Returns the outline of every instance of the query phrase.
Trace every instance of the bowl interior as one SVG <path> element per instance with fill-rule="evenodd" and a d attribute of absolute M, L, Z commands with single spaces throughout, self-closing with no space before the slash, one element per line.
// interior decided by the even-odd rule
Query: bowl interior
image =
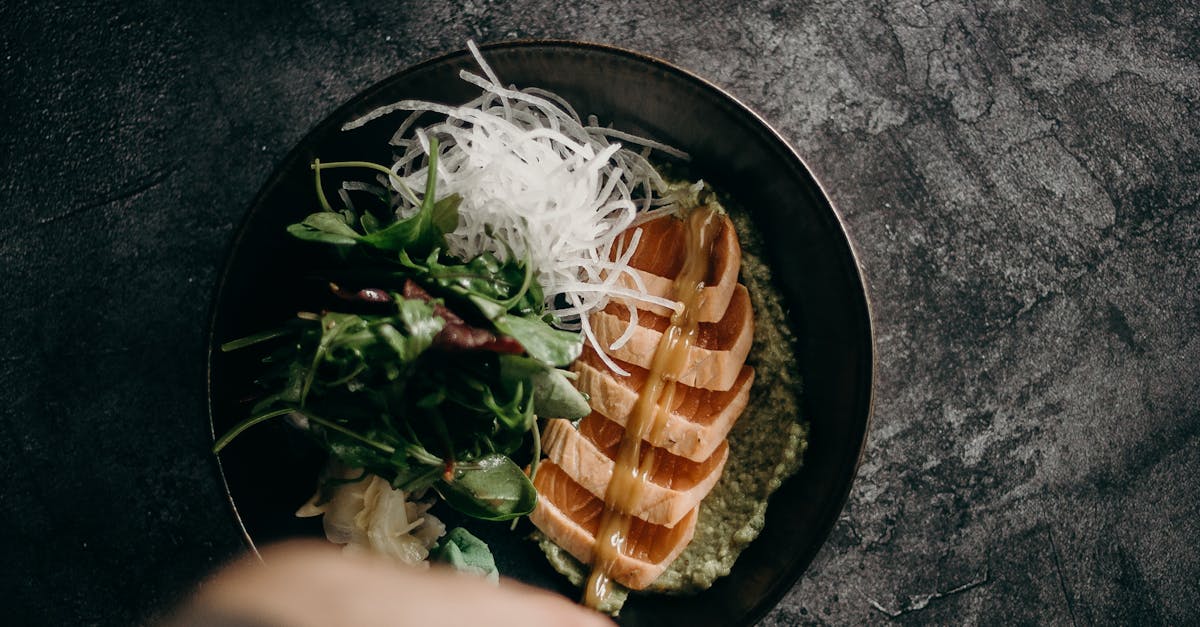
<path fill-rule="evenodd" d="M 873 346 L 868 305 L 859 268 L 838 216 L 803 163 L 774 131 L 737 101 L 702 80 L 660 61 L 609 47 L 569 42 L 512 42 L 484 47 L 485 56 L 505 83 L 547 88 L 568 99 L 583 115 L 594 114 L 604 123 L 679 147 L 692 155 L 691 172 L 727 193 L 750 212 L 797 338 L 796 349 L 804 384 L 801 407 L 811 427 L 804 467 L 772 496 L 763 533 L 738 559 L 731 574 L 695 597 L 633 596 L 620 617 L 623 625 L 651 625 L 663 620 L 694 625 L 752 624 L 777 602 L 806 568 L 836 520 L 850 488 L 865 437 L 871 406 Z M 294 313 L 295 294 L 316 262 L 309 249 L 288 238 L 283 228 L 317 209 L 308 165 L 315 156 L 325 161 L 388 157 L 387 141 L 398 122 L 395 118 L 374 122 L 354 132 L 339 132 L 340 125 L 378 106 L 410 97 L 457 104 L 475 96 L 477 90 L 456 77 L 461 69 L 476 70 L 470 56 L 463 51 L 423 63 L 382 81 L 337 110 L 295 148 L 256 198 L 235 241 L 215 300 L 210 351 L 210 407 L 214 430 L 220 434 L 246 414 L 245 398 L 253 393 L 254 360 L 214 350 L 222 342 L 270 327 Z M 319 522 L 293 518 L 294 509 L 311 494 L 323 456 L 284 426 L 268 424 L 248 431 L 222 454 L 222 468 L 234 509 L 252 545 L 288 537 L 320 534 Z M 573 596 L 578 595 L 548 565 L 534 545 L 499 523 L 482 531 L 493 547 L 502 573 Z"/>

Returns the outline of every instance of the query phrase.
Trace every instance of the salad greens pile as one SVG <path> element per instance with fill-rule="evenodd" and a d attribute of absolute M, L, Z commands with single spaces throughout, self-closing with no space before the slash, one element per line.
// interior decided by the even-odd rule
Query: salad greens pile
<path fill-rule="evenodd" d="M 264 351 L 264 370 L 259 381 L 266 393 L 245 419 L 216 441 L 214 451 L 219 452 L 248 427 L 286 415 L 343 465 L 379 475 L 406 492 L 432 487 L 449 505 L 469 516 L 489 520 L 509 520 L 532 512 L 537 496 L 530 479 L 541 453 L 536 414 L 579 419 L 589 411 L 586 399 L 571 386 L 565 367 L 580 354 L 581 336 L 554 328 L 543 308 L 543 297 L 528 260 L 499 259 L 489 253 L 467 261 L 446 255 L 444 235 L 458 225 L 458 195 L 435 199 L 438 143 L 431 137 L 427 184 L 421 199 L 398 182 L 402 198 L 416 212 L 406 218 L 397 218 L 396 199 L 379 197 L 387 211 L 333 210 L 321 186 L 321 170 L 339 167 L 367 167 L 392 173 L 381 165 L 359 162 L 313 165 L 321 210 L 287 229 L 296 238 L 333 247 L 341 258 L 340 271 L 358 284 L 348 287 L 330 282 L 331 292 L 344 307 L 301 313 L 281 327 L 222 345 L 224 352 L 255 346 Z M 530 460 L 530 476 L 513 459 L 513 455 Z"/>

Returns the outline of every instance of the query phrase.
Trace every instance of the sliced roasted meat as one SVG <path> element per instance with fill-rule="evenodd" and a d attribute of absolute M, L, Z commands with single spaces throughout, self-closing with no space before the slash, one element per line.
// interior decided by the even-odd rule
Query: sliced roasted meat
<path fill-rule="evenodd" d="M 665 216 L 639 225 L 642 232 L 638 246 L 630 258 L 629 263 L 641 280 L 647 293 L 664 298 L 673 298 L 673 283 L 683 266 L 684 248 L 686 238 L 684 221 L 673 216 Z M 727 216 L 721 216 L 722 229 L 714 242 L 713 259 L 697 309 L 697 319 L 703 322 L 713 322 L 721 319 L 733 295 L 741 264 L 741 251 L 736 232 Z M 660 316 L 670 316 L 671 310 L 660 306 L 638 303 L 637 306 Z M 618 241 L 613 250 L 618 253 L 627 247 L 636 229 L 629 229 Z M 620 280 L 622 285 L 629 288 L 635 287 L 632 278 L 623 275 Z"/>
<path fill-rule="evenodd" d="M 666 414 L 660 436 L 649 443 L 696 462 L 708 459 L 722 442 L 747 405 L 754 376 L 754 369 L 743 364 L 733 385 L 724 392 L 678 385 L 671 408 L 659 410 Z M 593 351 L 586 349 L 583 354 L 570 368 L 578 375 L 574 385 L 589 396 L 593 411 L 623 426 L 637 399 L 639 392 L 648 376 L 647 369 L 622 362 L 617 363 L 631 374 L 626 377 L 617 375 L 604 365 Z"/>
<path fill-rule="evenodd" d="M 736 382 L 752 344 L 754 328 L 753 314 L 748 293 L 744 286 L 736 284 L 729 306 L 719 321 L 700 324 L 688 358 L 689 367 L 677 381 L 689 386 L 717 390 L 729 390 Z M 623 346 L 608 351 L 611 357 L 648 369 L 663 333 L 670 325 L 670 318 L 639 310 L 637 317 L 637 326 L 632 336 Z M 612 302 L 588 319 L 600 345 L 608 347 L 625 332 L 631 314 L 624 304 Z"/>
<path fill-rule="evenodd" d="M 595 497 L 553 462 L 545 461 L 539 467 L 533 482 L 539 494 L 538 505 L 530 516 L 531 521 L 557 544 L 577 559 L 586 564 L 591 562 L 597 534 L 605 506 L 603 500 Z M 643 589 L 655 580 L 691 541 L 695 530 L 697 510 L 693 508 L 673 527 L 652 524 L 637 518 L 632 518 L 623 549 L 610 575 L 613 579 L 633 589 Z"/>
<path fill-rule="evenodd" d="M 652 454 L 653 464 L 641 491 L 639 500 L 626 513 L 650 523 L 673 527 L 700 503 L 719 478 L 728 455 L 728 444 L 722 439 L 717 449 L 707 460 L 696 462 L 650 446 L 643 447 L 639 464 Z M 620 425 L 594 413 L 582 420 L 578 430 L 564 419 L 551 420 L 543 435 L 543 449 L 550 460 L 594 496 L 603 499 L 613 472 L 624 428 Z"/>

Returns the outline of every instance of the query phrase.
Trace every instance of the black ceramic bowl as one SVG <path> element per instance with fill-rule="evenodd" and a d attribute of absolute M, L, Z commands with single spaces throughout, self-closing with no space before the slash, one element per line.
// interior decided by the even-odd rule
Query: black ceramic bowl
<path fill-rule="evenodd" d="M 803 377 L 803 412 L 812 427 L 803 469 L 787 481 L 770 500 L 764 532 L 739 558 L 731 574 L 695 597 L 632 597 L 619 620 L 623 625 L 752 625 L 796 582 L 826 538 L 847 497 L 863 446 L 872 405 L 873 339 L 863 278 L 837 213 L 795 151 L 755 113 L 710 83 L 657 59 L 606 46 L 569 42 L 507 42 L 483 47 L 486 58 L 504 82 L 550 89 L 569 100 L 580 112 L 682 149 L 692 155 L 692 174 L 704 178 L 750 211 L 797 338 L 796 350 Z M 457 79 L 458 71 L 475 65 L 466 51 L 425 62 L 396 74 L 358 95 L 323 121 L 287 157 L 255 199 L 237 235 L 216 294 L 209 347 L 210 411 L 214 432 L 222 433 L 246 414 L 245 397 L 253 393 L 254 360 L 217 351 L 219 343 L 273 326 L 296 311 L 294 294 L 312 264 L 311 250 L 288 238 L 283 228 L 317 209 L 309 164 L 315 156 L 325 161 L 388 157 L 386 143 L 397 122 L 388 119 L 345 134 L 338 127 L 375 107 L 410 97 L 458 104 L 474 96 L 478 90 Z M 250 546 L 287 537 L 319 534 L 319 523 L 293 518 L 294 509 L 311 494 L 322 456 L 282 424 L 266 424 L 248 431 L 221 455 L 222 470 L 236 517 Z M 551 569 L 534 545 L 498 524 L 481 532 L 494 547 L 501 572 L 574 597 L 578 595 Z"/>

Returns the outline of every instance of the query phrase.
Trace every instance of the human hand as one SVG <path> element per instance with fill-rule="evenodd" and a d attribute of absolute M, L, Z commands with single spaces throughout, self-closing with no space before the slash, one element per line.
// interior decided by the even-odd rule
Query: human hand
<path fill-rule="evenodd" d="M 407 567 L 378 557 L 346 555 L 329 545 L 315 542 L 292 542 L 267 548 L 262 553 L 262 561 L 247 557 L 225 568 L 203 584 L 185 609 L 167 625 L 171 627 L 222 626 L 323 627 L 420 627 L 450 625 L 505 627 L 571 626 L 590 627 L 613 626 L 607 618 L 556 595 L 505 579 L 498 587 L 482 579 L 437 566 L 426 569 Z"/>

